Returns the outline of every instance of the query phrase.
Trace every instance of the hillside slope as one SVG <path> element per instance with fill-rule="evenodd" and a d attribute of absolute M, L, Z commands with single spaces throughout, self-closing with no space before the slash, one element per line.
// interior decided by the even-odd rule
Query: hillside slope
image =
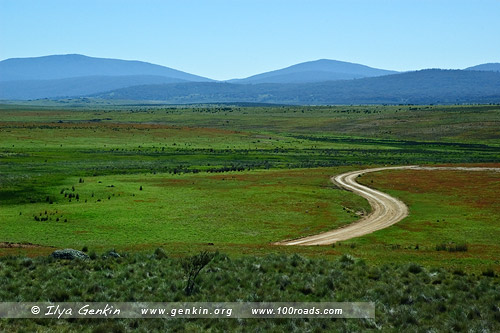
<path fill-rule="evenodd" d="M 47 80 L 91 76 L 126 76 L 137 75 L 162 76 L 180 80 L 191 81 L 211 81 L 210 79 L 176 70 L 171 68 L 145 62 L 114 59 L 97 58 L 76 54 L 71 54 L 67 55 L 56 55 L 28 58 L 13 58 L 0 61 L 0 81 L 39 80 Z"/>
<path fill-rule="evenodd" d="M 111 90 L 127 87 L 148 84 L 161 84 L 185 82 L 187 81 L 167 77 L 146 75 L 133 75 L 131 76 L 91 76 L 49 80 L 32 80 L 0 82 L 0 99 L 21 100 L 49 98 L 79 97 Z"/>
<path fill-rule="evenodd" d="M 223 83 L 189 83 L 135 86 L 116 90 L 102 94 L 95 94 L 94 97 L 114 99 L 149 100 L 157 100 L 173 103 L 251 102 L 299 104 L 423 104 L 486 103 L 500 103 L 500 73 L 476 71 L 446 70 L 423 70 L 379 77 L 352 80 L 299 84 L 260 84 L 250 85 Z"/>
<path fill-rule="evenodd" d="M 250 83 L 254 84 L 265 83 L 302 83 L 353 79 L 358 78 L 379 76 L 393 74 L 398 72 L 373 68 L 363 65 L 353 63 L 324 59 L 321 60 L 306 62 L 298 64 L 285 68 L 255 75 L 247 78 L 241 79 L 229 80 L 230 83 Z"/>
<path fill-rule="evenodd" d="M 485 63 L 487 64 L 482 64 L 466 68 L 466 70 L 483 71 L 489 71 L 500 72 L 500 63 Z"/>

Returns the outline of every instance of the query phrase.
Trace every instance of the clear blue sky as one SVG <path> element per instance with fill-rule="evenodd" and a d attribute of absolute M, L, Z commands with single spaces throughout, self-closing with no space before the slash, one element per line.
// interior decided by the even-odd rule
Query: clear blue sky
<path fill-rule="evenodd" d="M 75 53 L 98 57 L 117 58 L 147 61 L 215 79 L 243 77 L 305 61 L 324 58 L 360 63 L 379 68 L 399 70 L 413 70 L 427 68 L 462 68 L 486 62 L 500 62 L 500 0 L 352 0 L 338 1 L 302 0 L 171 0 L 87 0 L 83 1 L 61 0 L 0 0 L 0 60 L 10 58 Z"/>

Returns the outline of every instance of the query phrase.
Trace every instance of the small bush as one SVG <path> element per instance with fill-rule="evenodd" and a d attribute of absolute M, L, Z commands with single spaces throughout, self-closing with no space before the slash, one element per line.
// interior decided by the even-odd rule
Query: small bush
<path fill-rule="evenodd" d="M 463 243 L 465 244 L 456 244 L 454 247 L 450 246 L 450 249 L 447 251 L 454 252 L 464 252 L 468 251 L 468 247 L 467 244 Z"/>
<path fill-rule="evenodd" d="M 185 273 L 187 281 L 186 285 L 185 290 L 186 295 L 191 295 L 194 289 L 195 283 L 196 278 L 204 267 L 210 263 L 216 255 L 216 253 L 211 253 L 207 251 L 204 251 L 199 254 L 182 260 L 181 265 Z"/>
<path fill-rule="evenodd" d="M 443 243 L 436 245 L 436 251 L 440 251 L 457 252 L 464 252 L 468 251 L 468 247 L 467 244 L 464 243 L 460 244 L 450 244 Z"/>
<path fill-rule="evenodd" d="M 413 263 L 411 263 L 408 268 L 408 270 L 410 273 L 417 274 L 421 272 L 422 272 L 422 267 L 420 265 Z"/>
<path fill-rule="evenodd" d="M 154 251 L 154 255 L 156 259 L 164 259 L 168 258 L 168 257 L 164 249 L 162 248 L 158 248 Z"/>
<path fill-rule="evenodd" d="M 444 243 L 442 243 L 437 245 L 436 246 L 436 251 L 446 251 L 447 247 L 448 246 Z"/>
<path fill-rule="evenodd" d="M 21 261 L 21 265 L 24 267 L 29 267 L 33 265 L 33 262 L 31 258 L 26 258 Z"/>
<path fill-rule="evenodd" d="M 346 264 L 350 264 L 354 263 L 355 260 L 354 259 L 351 255 L 347 254 L 343 254 L 345 255 L 342 255 L 340 259 L 338 260 L 342 263 Z"/>
<path fill-rule="evenodd" d="M 495 272 L 490 268 L 488 269 L 487 270 L 482 272 L 482 275 L 488 277 L 495 277 Z"/>

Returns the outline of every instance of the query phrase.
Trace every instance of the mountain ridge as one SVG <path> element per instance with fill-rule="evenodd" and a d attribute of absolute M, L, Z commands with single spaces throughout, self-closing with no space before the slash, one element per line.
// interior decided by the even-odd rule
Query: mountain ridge
<path fill-rule="evenodd" d="M 430 69 L 376 77 L 351 80 L 296 84 L 277 84 L 269 83 L 250 85 L 235 84 L 226 82 L 213 82 L 183 83 L 160 85 L 148 85 L 124 88 L 105 93 L 92 95 L 92 97 L 108 99 L 152 100 L 162 101 L 174 104 L 208 103 L 215 102 L 241 102 L 320 105 L 331 104 L 444 104 L 467 103 L 500 103 L 500 73 L 477 71 L 449 70 Z"/>
<path fill-rule="evenodd" d="M 210 102 L 232 102 L 302 104 L 399 103 L 476 103 L 480 102 L 499 103 L 500 87 L 497 81 L 500 69 L 500 63 L 481 64 L 461 70 L 448 70 L 432 69 L 408 72 L 395 72 L 343 61 L 323 59 L 301 63 L 273 71 L 253 75 L 248 78 L 223 81 L 217 81 L 166 67 L 139 61 L 88 57 L 83 55 L 73 54 L 26 58 L 12 58 L 0 62 L 0 99 L 28 100 L 33 99 L 96 96 L 114 99 L 118 96 L 140 100 L 148 99 L 169 101 L 177 103 Z"/>
<path fill-rule="evenodd" d="M 78 54 L 68 54 L 66 55 L 52 55 L 40 57 L 22 58 L 12 58 L 0 61 L 0 81 L 43 80 L 48 80 L 69 78 L 100 75 L 103 76 L 118 76 L 145 75 L 162 76 L 189 81 L 213 81 L 210 79 L 163 66 L 141 61 L 91 57 Z"/>
<path fill-rule="evenodd" d="M 469 67 L 464 70 L 486 71 L 489 71 L 500 72 L 500 63 L 483 63 L 485 64 L 480 64 L 475 66 Z"/>
<path fill-rule="evenodd" d="M 254 75 L 246 78 L 227 80 L 227 82 L 234 83 L 244 83 L 248 84 L 265 83 L 301 83 L 352 79 L 368 77 L 388 75 L 398 73 L 395 71 L 386 70 L 374 68 L 364 65 L 336 60 L 322 59 L 305 62 L 300 63 L 280 69 Z"/>
<path fill-rule="evenodd" d="M 98 75 L 94 76 L 87 76 L 48 80 L 30 80 L 8 81 L 0 81 L 0 99 L 10 99 L 21 100 L 51 98 L 60 98 L 76 96 L 85 96 L 91 94 L 122 88 L 148 84 L 160 84 L 190 82 L 184 80 L 171 78 L 162 76 L 144 75 L 120 76 L 103 76 Z"/>

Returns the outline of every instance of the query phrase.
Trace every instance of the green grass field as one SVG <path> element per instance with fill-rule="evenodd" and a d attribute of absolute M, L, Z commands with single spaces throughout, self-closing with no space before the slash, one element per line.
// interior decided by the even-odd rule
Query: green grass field
<path fill-rule="evenodd" d="M 49 201 L 29 204 L 9 205 L 3 210 L 4 218 L 3 237 L 16 242 L 28 242 L 59 247 L 85 246 L 102 249 L 111 246 L 122 249 L 149 248 L 159 246 L 188 248 L 196 244 L 214 243 L 218 246 L 266 246 L 271 242 L 304 234 L 312 234 L 349 223 L 357 219 L 357 215 L 345 211 L 343 207 L 368 211 L 370 206 L 359 197 L 334 188 L 329 181 L 329 175 L 340 170 L 328 169 L 298 169 L 291 171 L 277 171 L 263 170 L 247 172 L 233 172 L 215 175 L 199 174 L 151 174 L 115 175 L 80 178 L 68 178 L 66 183 L 47 188 L 46 193 Z M 36 221 L 47 217 L 48 221 Z"/>
<path fill-rule="evenodd" d="M 33 248 L 0 248 L 0 254 L 47 254 L 55 248 L 87 246 L 97 252 L 112 248 L 135 251 L 150 250 L 159 246 L 178 256 L 212 247 L 234 255 L 299 252 L 307 255 L 333 257 L 348 252 L 377 262 L 412 261 L 482 269 L 496 265 L 500 252 L 494 240 L 498 238 L 498 202 L 492 194 L 500 191 L 496 174 L 474 174 L 466 192 L 463 183 L 427 184 L 438 172 L 417 178 L 409 171 L 392 171 L 371 176 L 369 184 L 402 198 L 410 206 L 411 216 L 394 227 L 332 247 L 280 247 L 271 244 L 276 241 L 308 235 L 351 223 L 370 210 L 366 200 L 330 184 L 329 177 L 345 171 L 379 165 L 438 164 L 497 164 L 500 160 L 500 106 L 389 106 L 305 107 L 282 106 L 268 107 L 218 106 L 171 107 L 148 105 L 89 105 L 75 101 L 47 106 L 2 105 L 0 109 L 0 242 L 38 244 Z M 465 253 L 434 250 L 438 244 L 469 244 Z M 479 195 L 488 195 L 493 201 L 486 205 L 469 205 Z M 450 179 L 470 177 L 451 170 L 447 175 Z M 412 185 L 424 187 L 420 192 L 412 192 Z"/>
<path fill-rule="evenodd" d="M 198 319 L 154 320 L 102 320 L 0 319 L 0 330 L 11 331 L 125 332 L 132 331 L 324 331 L 498 331 L 500 324 L 499 298 L 500 248 L 500 172 L 395 170 L 364 174 L 358 181 L 402 199 L 409 206 L 410 216 L 395 225 L 365 236 L 327 246 L 276 246 L 274 242 L 317 233 L 350 224 L 371 211 L 367 200 L 333 185 L 329 177 L 347 171 L 386 165 L 458 165 L 500 167 L 500 106 L 333 106 L 329 107 L 209 105 L 197 106 L 176 106 L 91 103 L 84 99 L 0 105 L 0 301 L 234 301 L 372 301 L 376 307 L 375 320 L 325 319 L 315 320 L 295 319 L 243 320 Z M 212 261 L 202 270 L 190 292 L 185 291 L 188 279 L 185 263 L 193 262 L 200 251 L 217 252 Z M 87 250 L 90 260 L 58 260 L 47 256 L 59 247 Z M 111 249 L 118 252 L 120 257 L 108 255 Z"/>

